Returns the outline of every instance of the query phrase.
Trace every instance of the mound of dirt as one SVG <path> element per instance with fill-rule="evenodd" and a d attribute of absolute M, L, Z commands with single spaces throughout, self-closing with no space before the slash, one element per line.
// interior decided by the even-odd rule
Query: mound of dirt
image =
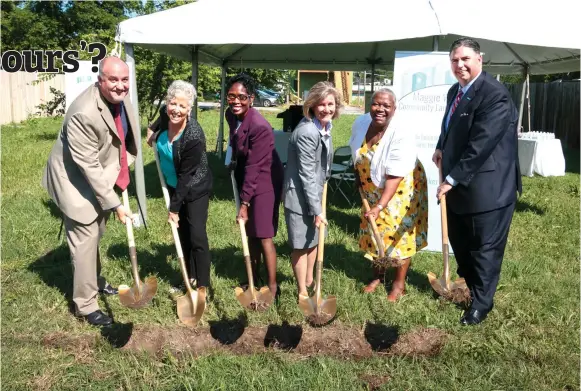
<path fill-rule="evenodd" d="M 131 329 L 131 334 L 124 338 L 125 344 L 120 349 L 131 351 L 145 351 L 156 357 L 163 357 L 168 350 L 177 356 L 190 355 L 197 357 L 215 352 L 227 352 L 238 355 L 248 355 L 276 350 L 287 352 L 293 356 L 303 358 L 317 355 L 328 356 L 343 359 L 358 359 L 370 357 L 374 354 L 417 357 L 424 356 L 433 356 L 439 354 L 448 337 L 446 333 L 438 329 L 419 328 L 400 335 L 397 327 L 368 323 L 364 329 L 335 325 L 319 328 L 284 323 L 280 325 L 271 325 L 267 327 L 246 327 L 241 324 L 233 329 L 234 325 L 218 322 L 209 328 L 192 329 L 185 327 L 137 326 Z M 44 346 L 69 352 L 79 361 L 86 361 L 92 359 L 94 347 L 99 337 L 93 334 L 70 335 L 63 331 L 45 335 L 42 342 Z"/>
<path fill-rule="evenodd" d="M 280 350 L 304 357 L 319 355 L 345 359 L 355 359 L 369 357 L 376 353 L 403 356 L 432 356 L 438 354 L 445 343 L 447 335 L 443 331 L 436 329 L 418 329 L 399 336 L 394 330 L 366 332 L 359 329 L 337 325 L 320 328 L 303 327 L 284 324 L 265 327 L 249 327 L 244 329 L 237 340 L 228 339 L 228 343 L 223 343 L 219 331 L 207 329 L 190 329 L 183 327 L 163 328 L 151 326 L 136 327 L 130 339 L 123 349 L 146 351 L 156 356 L 163 355 L 164 351 L 168 350 L 177 355 L 188 353 L 194 356 L 199 356 L 218 351 L 224 351 L 239 355 L 247 355 L 275 350 Z"/>

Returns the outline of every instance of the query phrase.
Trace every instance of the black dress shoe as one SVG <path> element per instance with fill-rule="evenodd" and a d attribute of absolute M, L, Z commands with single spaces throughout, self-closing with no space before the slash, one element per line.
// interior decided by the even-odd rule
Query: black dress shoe
<path fill-rule="evenodd" d="M 113 323 L 113 319 L 108 316 L 101 311 L 102 310 L 97 310 L 83 317 L 90 324 L 96 326 L 107 326 L 112 324 Z"/>
<path fill-rule="evenodd" d="M 464 315 L 461 317 L 460 322 L 463 325 L 475 325 L 479 324 L 485 320 L 487 316 L 487 313 L 475 309 L 471 309 L 467 311 L 466 311 Z"/>
<path fill-rule="evenodd" d="M 99 290 L 100 295 L 101 294 L 112 295 L 117 295 L 118 293 L 118 289 L 113 287 L 109 284 L 107 284 L 104 288 Z"/>

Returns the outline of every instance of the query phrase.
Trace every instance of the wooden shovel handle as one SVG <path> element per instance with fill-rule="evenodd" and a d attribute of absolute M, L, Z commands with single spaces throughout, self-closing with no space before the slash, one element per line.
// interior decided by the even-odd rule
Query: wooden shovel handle
<path fill-rule="evenodd" d="M 447 214 L 446 199 L 446 195 L 443 195 L 440 200 L 441 221 L 442 241 L 443 244 L 447 245 L 449 244 L 448 233 Z M 440 162 L 439 169 L 439 180 L 440 184 L 443 183 L 443 177 L 442 168 Z"/>
<path fill-rule="evenodd" d="M 440 199 L 441 222 L 442 240 L 443 266 L 443 275 L 445 283 L 446 289 L 450 289 L 450 279 L 449 256 L 449 248 L 448 229 L 447 218 L 446 197 L 444 194 Z M 442 168 L 440 160 L 439 169 L 439 174 L 440 184 L 443 183 L 443 175 Z"/>
<path fill-rule="evenodd" d="M 244 257 L 250 291 L 252 295 L 253 300 L 256 301 L 256 293 L 254 288 L 253 272 L 250 257 L 249 251 L 248 240 L 246 233 L 245 226 L 246 222 L 240 218 L 238 222 L 240 230 Z"/>
<path fill-rule="evenodd" d="M 316 303 L 319 303 L 321 295 L 321 291 L 322 269 L 324 253 L 325 231 L 326 228 L 324 223 L 319 224 L 319 233 L 317 251 L 317 258 L 316 281 L 316 286 L 315 291 Z M 327 188 L 327 182 L 324 183 L 322 198 L 322 214 L 326 219 L 326 210 Z M 319 311 L 317 307 L 316 312 Z"/>
<path fill-rule="evenodd" d="M 319 233 L 317 253 L 317 260 L 322 263 L 324 254 L 325 228 L 325 224 L 321 223 L 319 226 Z M 326 209 L 327 187 L 327 183 L 325 182 L 323 190 L 322 199 L 322 215 L 326 217 Z"/>
<path fill-rule="evenodd" d="M 134 282 L 138 292 L 140 292 L 140 280 L 138 272 L 137 261 L 136 249 L 134 236 L 133 229 L 133 222 L 131 216 L 128 194 L 127 188 L 122 193 L 123 204 L 126 212 L 127 212 L 125 223 L 126 227 L 130 257 Z"/>
<path fill-rule="evenodd" d="M 191 285 L 189 281 L 189 277 L 187 273 L 183 252 L 179 235 L 176 224 L 171 220 L 170 225 L 178 258 L 180 264 L 180 268 L 185 285 L 188 292 L 192 291 Z M 157 147 L 154 140 L 152 147 L 153 147 L 156 164 L 162 190 L 167 209 L 169 210 L 170 202 L 169 192 L 162 172 L 158 154 Z"/>
<path fill-rule="evenodd" d="M 385 253 L 383 243 L 380 236 L 376 222 L 373 218 L 368 218 L 368 221 L 372 229 L 373 234 L 378 248 L 379 257 L 384 257 Z M 361 187 L 359 187 L 359 191 L 365 211 L 365 212 L 369 212 L 371 209 Z"/>
<path fill-rule="evenodd" d="M 256 300 L 256 298 L 254 286 L 253 273 L 250 257 L 247 234 L 246 233 L 245 226 L 246 222 L 242 220 L 238 220 L 239 228 L 240 229 L 243 252 L 247 274 L 249 286 L 253 299 Z M 236 204 L 236 210 L 238 214 L 240 207 L 240 201 L 237 186 L 236 180 L 234 176 L 234 172 L 232 170 L 230 174 L 233 190 L 233 192 Z"/>

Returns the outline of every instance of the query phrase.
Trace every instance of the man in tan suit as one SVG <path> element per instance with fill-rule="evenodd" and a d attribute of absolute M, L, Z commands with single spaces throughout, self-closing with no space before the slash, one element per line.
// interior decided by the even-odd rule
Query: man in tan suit
<path fill-rule="evenodd" d="M 129 70 L 126 63 L 115 57 L 109 57 L 100 62 L 98 81 L 79 95 L 68 108 L 61 131 L 49 157 L 42 184 L 62 212 L 73 268 L 73 299 L 76 309 L 76 315 L 84 318 L 92 325 L 103 326 L 111 324 L 113 320 L 98 308 L 97 293 L 117 294 L 117 290 L 106 283 L 100 275 L 99 242 L 105 230 L 107 220 L 112 210 L 116 212 L 120 222 L 124 222 L 129 212 L 125 210 L 115 189 L 125 190 L 129 182 L 129 165 L 134 161 L 137 151 L 135 132 L 139 131 L 128 96 L 129 80 Z"/>

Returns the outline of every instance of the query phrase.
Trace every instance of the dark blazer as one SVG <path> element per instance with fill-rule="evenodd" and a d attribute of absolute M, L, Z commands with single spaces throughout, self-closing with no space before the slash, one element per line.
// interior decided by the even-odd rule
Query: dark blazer
<path fill-rule="evenodd" d="M 238 186 L 241 201 L 250 202 L 253 196 L 273 191 L 280 195 L 284 173 L 283 165 L 274 146 L 274 136 L 272 127 L 264 117 L 254 108 L 249 108 L 248 113 L 236 133 L 237 118 L 229 109 L 225 112 L 230 131 L 230 145 L 232 149 L 232 159 L 235 163 L 234 174 Z"/>
<path fill-rule="evenodd" d="M 447 207 L 456 214 L 478 213 L 498 209 L 516 201 L 517 192 L 522 192 L 520 169 L 518 163 L 517 129 L 518 113 L 506 87 L 483 70 L 479 76 L 462 99 L 451 117 L 447 131 L 445 127 L 446 116 L 458 92 L 459 84 L 454 84 L 448 92 L 446 114 L 443 119 L 441 133 L 436 148 L 442 150 L 442 169 L 444 178 L 449 175 L 459 183 L 447 193 Z"/>
<path fill-rule="evenodd" d="M 192 202 L 210 193 L 213 185 L 213 177 L 207 160 L 205 135 L 201 126 L 194 118 L 190 116 L 187 121 L 186 127 L 178 140 L 172 144 L 173 160 L 177 178 L 177 183 L 175 191 L 170 200 L 170 206 L 169 210 L 174 213 L 178 213 L 181 207 L 184 202 Z M 158 130 L 155 136 L 156 141 L 160 134 L 168 129 L 168 123 L 169 119 L 165 110 L 162 110 L 159 117 Z"/>

